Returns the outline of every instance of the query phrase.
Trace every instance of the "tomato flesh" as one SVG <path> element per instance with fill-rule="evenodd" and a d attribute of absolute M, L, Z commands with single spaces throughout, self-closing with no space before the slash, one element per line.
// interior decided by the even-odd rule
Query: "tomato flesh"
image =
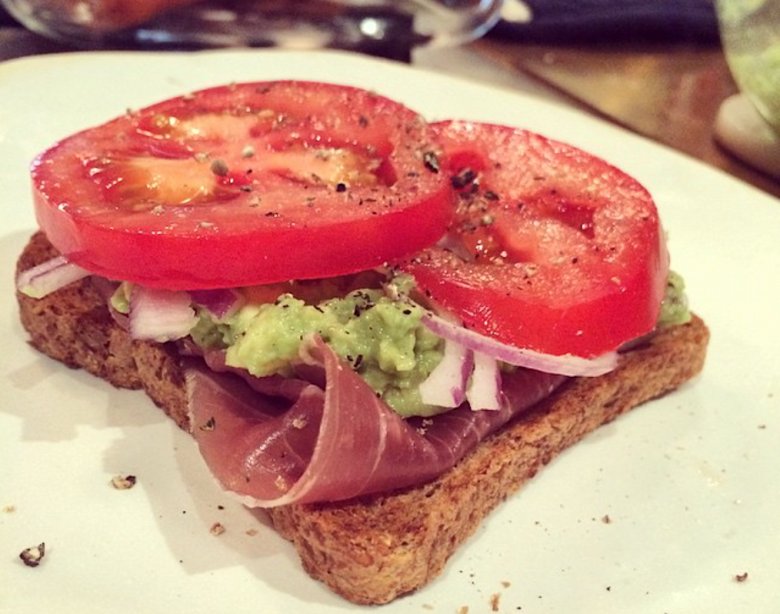
<path fill-rule="evenodd" d="M 592 357 L 616 349 L 622 344 L 654 329 L 668 274 L 669 263 L 664 236 L 652 197 L 634 179 L 599 159 L 580 150 L 529 132 L 495 125 L 445 121 L 437 125 L 444 150 L 442 168 L 459 194 L 456 215 L 445 247 L 431 247 L 405 265 L 431 300 L 460 317 L 466 326 L 508 344 L 550 354 Z"/>
<path fill-rule="evenodd" d="M 386 98 L 357 88 L 310 82 L 282 81 L 231 85 L 204 90 L 157 104 L 71 136 L 40 155 L 32 166 L 37 221 L 56 248 L 74 262 L 105 277 L 172 289 L 216 288 L 333 276 L 367 269 L 409 254 L 435 242 L 444 232 L 453 214 L 448 179 L 424 162 L 435 143 L 434 131 L 414 111 Z"/>

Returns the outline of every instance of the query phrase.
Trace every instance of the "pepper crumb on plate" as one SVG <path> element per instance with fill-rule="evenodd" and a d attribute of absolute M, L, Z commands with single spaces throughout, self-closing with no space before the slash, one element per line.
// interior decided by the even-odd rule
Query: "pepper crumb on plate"
<path fill-rule="evenodd" d="M 737 574 L 734 576 L 734 580 L 739 583 L 742 583 L 748 580 L 748 572 L 744 572 L 742 573 Z"/>
<path fill-rule="evenodd" d="M 45 543 L 42 542 L 36 546 L 25 548 L 19 555 L 20 558 L 27 567 L 37 567 L 41 562 L 45 554 Z"/>
<path fill-rule="evenodd" d="M 137 479 L 135 475 L 129 475 L 125 476 L 119 475 L 115 475 L 111 480 L 111 484 L 115 489 L 120 490 L 125 490 L 133 488 L 135 486 Z"/>

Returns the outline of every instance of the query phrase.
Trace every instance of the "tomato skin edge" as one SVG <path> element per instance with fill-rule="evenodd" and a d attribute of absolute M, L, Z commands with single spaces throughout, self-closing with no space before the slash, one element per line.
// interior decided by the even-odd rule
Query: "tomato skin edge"
<path fill-rule="evenodd" d="M 403 266 L 425 290 L 425 295 L 443 310 L 458 318 L 465 327 L 513 346 L 553 355 L 574 355 L 590 359 L 618 349 L 625 343 L 655 330 L 660 311 L 669 269 L 669 255 L 662 240 L 658 259 L 648 260 L 640 275 L 618 288 L 635 287 L 633 292 L 625 290 L 598 296 L 576 308 L 557 308 L 535 302 L 524 302 L 516 296 L 509 297 L 506 291 L 482 288 L 477 292 L 456 293 L 450 284 L 428 271 L 413 264 Z M 613 326 L 617 320 L 634 331 L 630 339 L 620 334 Z M 500 318 L 495 316 L 501 311 L 525 315 L 528 317 Z M 603 319 L 593 319 L 592 312 L 607 314 Z"/>
<path fill-rule="evenodd" d="M 409 245 L 432 245 L 441 238 L 441 229 L 447 226 L 451 213 L 448 190 L 444 187 L 400 212 L 384 214 L 378 218 L 360 219 L 334 226 L 307 228 L 307 243 L 301 244 L 299 229 L 282 231 L 259 238 L 210 234 L 207 228 L 200 234 L 167 239 L 166 246 L 175 245 L 174 251 L 182 255 L 184 269 L 199 271 L 198 277 L 189 276 L 180 270 L 161 271 L 156 261 L 164 247 L 154 234 L 129 233 L 118 244 L 115 231 L 85 224 L 79 225 L 78 232 L 73 232 L 74 221 L 58 208 L 49 206 L 44 197 L 34 192 L 35 209 L 39 225 L 62 254 L 76 264 L 104 277 L 119 280 L 115 268 L 104 264 L 125 261 L 120 281 L 128 281 L 151 287 L 178 290 L 225 288 L 302 279 L 323 278 L 363 271 L 412 255 L 415 250 Z M 359 254 L 343 243 L 344 235 L 375 237 L 374 241 L 369 240 Z M 260 252 L 284 253 L 287 259 L 270 261 L 260 256 L 251 256 Z M 418 219 L 425 215 L 426 224 L 409 224 L 409 216 Z M 316 274 L 312 274 L 312 258 L 317 261 Z M 99 255 L 86 246 L 99 246 Z M 309 242 L 319 248 L 308 248 Z M 72 240 L 76 235 L 81 242 Z"/>

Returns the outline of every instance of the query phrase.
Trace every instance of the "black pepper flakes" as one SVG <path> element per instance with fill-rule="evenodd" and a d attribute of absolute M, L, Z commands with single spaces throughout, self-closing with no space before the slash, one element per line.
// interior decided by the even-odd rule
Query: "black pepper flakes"
<path fill-rule="evenodd" d="M 437 174 L 440 170 L 440 163 L 438 157 L 433 151 L 428 151 L 423 153 L 423 162 L 426 168 L 430 171 Z"/>
<path fill-rule="evenodd" d="M 457 189 L 461 189 L 474 182 L 478 174 L 473 169 L 465 168 L 455 175 L 451 177 L 450 181 L 453 188 Z"/>
<path fill-rule="evenodd" d="M 28 547 L 21 551 L 19 557 L 26 566 L 31 567 L 37 567 L 42 561 L 45 555 L 45 543 L 42 542 L 36 546 Z"/>
<path fill-rule="evenodd" d="M 748 577 L 748 572 L 744 572 L 735 575 L 734 578 L 736 582 L 741 583 L 747 581 Z"/>
<path fill-rule="evenodd" d="M 216 419 L 212 416 L 203 424 L 198 428 L 202 431 L 210 432 L 214 430 L 216 425 Z"/>
<path fill-rule="evenodd" d="M 225 161 L 221 159 L 216 159 L 211 162 L 210 169 L 213 174 L 222 177 L 227 176 L 229 169 Z"/>
<path fill-rule="evenodd" d="M 341 193 L 346 191 L 347 190 L 347 186 L 344 182 L 340 182 L 336 184 L 335 188 L 336 192 L 337 192 Z"/>

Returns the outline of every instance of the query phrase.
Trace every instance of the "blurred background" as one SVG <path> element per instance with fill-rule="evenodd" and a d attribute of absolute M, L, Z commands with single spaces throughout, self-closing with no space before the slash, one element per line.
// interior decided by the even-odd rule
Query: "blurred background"
<path fill-rule="evenodd" d="M 722 169 L 777 197 L 780 191 L 780 0 L 544 0 L 383 2 L 374 0 L 4 0 L 0 12 L 0 61 L 40 53 L 102 49 L 195 49 L 231 46 L 309 48 L 334 47 L 427 66 L 509 86 L 520 76 L 570 103 Z"/>

